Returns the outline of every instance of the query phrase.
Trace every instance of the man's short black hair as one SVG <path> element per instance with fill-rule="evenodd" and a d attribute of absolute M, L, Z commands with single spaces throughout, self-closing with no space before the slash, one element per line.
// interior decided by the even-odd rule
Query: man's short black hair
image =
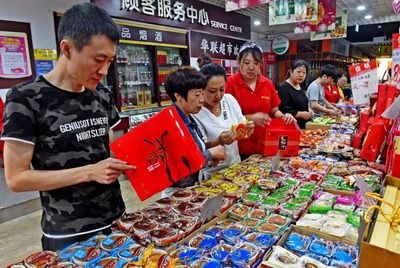
<path fill-rule="evenodd" d="M 329 78 L 330 77 L 334 79 L 336 79 L 338 75 L 338 71 L 336 67 L 330 64 L 325 64 L 327 65 L 323 65 L 321 69 L 319 70 L 319 74 L 317 75 L 321 78 L 324 74 L 325 75 Z"/>
<path fill-rule="evenodd" d="M 177 102 L 174 93 L 178 93 L 181 97 L 182 96 L 186 101 L 189 90 L 196 89 L 203 89 L 206 87 L 207 83 L 206 79 L 200 72 L 195 69 L 191 67 L 182 67 L 170 73 L 167 78 L 165 84 L 165 89 L 168 95 L 173 102 Z"/>
<path fill-rule="evenodd" d="M 81 3 L 73 6 L 64 13 L 60 20 L 57 33 L 59 41 L 66 39 L 70 40 L 76 48 L 79 51 L 90 42 L 93 36 L 99 35 L 103 35 L 107 37 L 116 44 L 119 42 L 119 33 L 116 25 L 106 11 L 90 3 Z"/>
<path fill-rule="evenodd" d="M 218 64 L 214 63 L 210 63 L 205 65 L 200 69 L 200 71 L 205 77 L 207 81 L 208 82 L 212 77 L 217 76 L 223 76 L 225 81 L 226 81 L 226 72 L 225 68 Z"/>

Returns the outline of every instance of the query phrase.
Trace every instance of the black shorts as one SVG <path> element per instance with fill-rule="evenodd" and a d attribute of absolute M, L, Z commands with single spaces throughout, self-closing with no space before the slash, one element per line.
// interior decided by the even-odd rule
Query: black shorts
<path fill-rule="evenodd" d="M 94 232 L 92 233 L 76 236 L 65 238 L 50 238 L 43 235 L 41 239 L 43 251 L 44 250 L 56 251 L 61 250 L 70 245 L 76 242 L 84 242 L 90 238 L 98 233 Z M 111 233 L 111 228 L 108 228 L 101 231 L 102 234 L 107 235 Z"/>

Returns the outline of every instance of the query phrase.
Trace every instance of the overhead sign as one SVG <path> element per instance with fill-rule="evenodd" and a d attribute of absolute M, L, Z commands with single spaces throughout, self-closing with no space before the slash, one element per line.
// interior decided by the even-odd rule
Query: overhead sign
<path fill-rule="evenodd" d="M 166 46 L 170 47 L 187 48 L 187 30 L 169 29 L 161 27 L 150 27 L 152 26 L 136 23 L 131 23 L 117 20 L 116 23 L 119 30 L 121 43 L 132 43 L 146 45 Z"/>
<path fill-rule="evenodd" d="M 270 0 L 225 0 L 225 9 L 227 12 L 241 9 L 258 6 L 258 5 L 265 4 L 270 2 Z"/>
<path fill-rule="evenodd" d="M 272 0 L 269 4 L 269 25 L 286 24 L 290 23 L 294 23 L 304 21 L 314 21 L 318 19 L 318 0 L 306 0 L 302 1 L 284 0 Z"/>
<path fill-rule="evenodd" d="M 160 0 L 156 1 L 142 0 L 121 0 L 117 1 L 103 0 L 90 0 L 96 5 L 106 10 L 113 17 L 158 24 L 168 26 L 202 31 L 214 34 L 223 35 L 246 39 L 250 39 L 250 28 L 251 24 L 250 17 L 237 13 L 227 13 L 224 8 L 219 7 L 199 1 L 191 0 L 181 0 L 177 1 L 171 0 Z"/>
<path fill-rule="evenodd" d="M 192 57 L 201 57 L 204 53 L 215 59 L 229 59 L 234 60 L 237 58 L 239 50 L 242 44 L 246 42 L 246 40 L 244 40 L 229 38 L 192 31 L 191 32 L 191 43 L 190 48 Z"/>
<path fill-rule="evenodd" d="M 284 36 L 278 36 L 274 38 L 272 42 L 272 51 L 277 54 L 279 55 L 283 55 L 284 54 L 288 51 L 290 42 L 288 38 Z"/>
<path fill-rule="evenodd" d="M 34 59 L 37 60 L 42 60 L 46 61 L 57 60 L 57 50 L 53 49 L 34 49 Z"/>
<path fill-rule="evenodd" d="M 335 24 L 335 28 L 332 30 L 328 30 L 328 29 L 324 31 L 322 30 L 315 31 L 311 31 L 311 41 L 321 40 L 332 39 L 341 38 L 345 38 L 347 35 L 347 22 L 348 14 L 347 10 L 342 10 L 341 12 L 337 12 L 337 15 Z"/>

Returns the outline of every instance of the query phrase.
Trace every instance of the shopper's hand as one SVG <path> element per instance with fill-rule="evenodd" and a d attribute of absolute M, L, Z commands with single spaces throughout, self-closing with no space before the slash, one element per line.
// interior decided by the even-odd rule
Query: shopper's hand
<path fill-rule="evenodd" d="M 228 130 L 230 131 L 224 131 L 220 134 L 218 138 L 219 142 L 220 145 L 229 144 L 233 143 L 234 142 L 236 138 L 236 133 L 232 130 Z"/>
<path fill-rule="evenodd" d="M 255 125 L 253 121 L 249 120 L 248 119 L 246 123 L 247 131 L 247 135 L 248 137 L 252 135 L 254 131 Z"/>
<path fill-rule="evenodd" d="M 258 112 L 247 116 L 248 118 L 249 119 L 255 123 L 255 125 L 263 127 L 265 127 L 269 125 L 271 121 L 271 117 L 266 113 Z"/>
<path fill-rule="evenodd" d="M 334 109 L 328 109 L 328 110 L 327 114 L 331 116 L 335 116 L 337 113 L 338 112 Z"/>
<path fill-rule="evenodd" d="M 314 113 L 310 112 L 302 111 L 304 112 L 299 112 L 300 114 L 300 118 L 304 119 L 305 120 L 310 120 L 308 119 L 312 118 L 313 114 Z"/>
<path fill-rule="evenodd" d="M 225 149 L 223 146 L 219 145 L 208 149 L 212 157 L 212 161 L 211 166 L 215 166 L 221 161 L 225 160 L 226 158 L 226 154 Z"/>
<path fill-rule="evenodd" d="M 116 180 L 120 176 L 123 171 L 128 170 L 132 170 L 136 169 L 136 167 L 128 164 L 124 161 L 114 158 L 108 158 L 95 164 L 88 166 L 89 170 L 88 175 L 90 181 L 95 181 L 102 184 L 110 184 Z"/>
<path fill-rule="evenodd" d="M 297 121 L 293 116 L 292 114 L 287 113 L 283 115 L 282 118 L 283 119 L 285 124 L 290 124 L 294 122 L 298 122 Z"/>

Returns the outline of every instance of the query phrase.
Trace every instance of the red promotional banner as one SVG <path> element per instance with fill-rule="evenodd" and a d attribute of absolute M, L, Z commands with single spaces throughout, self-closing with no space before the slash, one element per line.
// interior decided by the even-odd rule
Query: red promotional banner
<path fill-rule="evenodd" d="M 349 71 L 351 80 L 351 85 L 355 104 L 364 104 L 369 103 L 369 97 L 372 93 L 376 93 L 378 90 L 378 84 L 377 65 L 376 61 L 372 61 L 368 63 L 362 63 L 353 65 L 349 67 Z"/>
<path fill-rule="evenodd" d="M 396 88 L 399 89 L 400 89 L 400 45 L 399 47 L 400 39 L 400 34 L 397 33 L 392 35 L 392 42 L 393 46 L 392 53 L 392 78 L 394 82 L 395 80 Z"/>
<path fill-rule="evenodd" d="M 115 141 L 110 146 L 116 157 L 129 163 L 138 169 L 126 171 L 126 174 L 141 200 L 144 200 L 170 186 L 181 179 L 200 170 L 204 165 L 205 159 L 197 145 L 174 106 L 163 110 L 127 133 Z"/>

